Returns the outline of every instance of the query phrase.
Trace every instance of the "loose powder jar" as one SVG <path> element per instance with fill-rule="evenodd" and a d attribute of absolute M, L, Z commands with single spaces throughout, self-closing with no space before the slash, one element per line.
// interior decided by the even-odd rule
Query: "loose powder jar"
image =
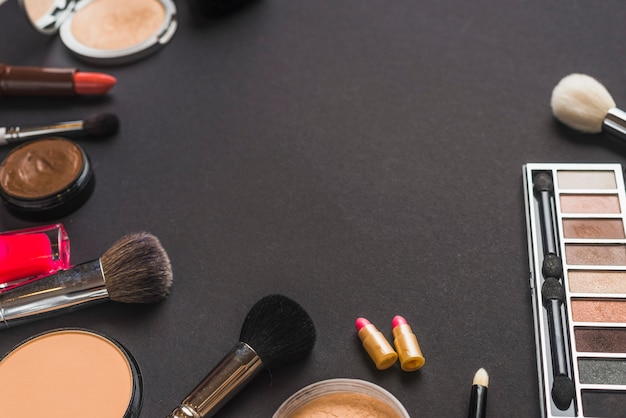
<path fill-rule="evenodd" d="M 97 64 L 122 64 L 142 58 L 154 52 L 169 41 L 177 29 L 176 8 L 172 0 L 86 0 L 61 2 L 62 6 L 52 0 L 19 0 L 33 26 L 39 31 L 48 34 L 55 34 L 58 30 L 63 43 L 82 60 Z M 47 7 L 41 3 L 50 3 Z"/>
<path fill-rule="evenodd" d="M 0 396 L 3 417 L 86 418 L 139 418 L 142 401 L 142 378 L 138 365 L 130 353 L 117 341 L 95 332 L 82 329 L 68 328 L 50 331 L 30 338 L 16 347 L 0 361 L 0 378 L 4 384 Z"/>
<path fill-rule="evenodd" d="M 78 144 L 63 138 L 47 138 L 25 143 L 12 150 L 0 166 L 0 196 L 8 210 L 13 214 L 21 218 L 36 220 L 47 220 L 60 218 L 72 212 L 82 205 L 90 196 L 95 184 L 95 180 L 88 157 Z"/>
<path fill-rule="evenodd" d="M 272 418 L 330 418 L 334 417 L 351 418 L 409 418 L 408 412 L 393 395 L 381 387 L 367 381 L 355 379 L 331 379 L 318 382 L 305 387 L 294 394 L 284 402 L 274 414 Z"/>

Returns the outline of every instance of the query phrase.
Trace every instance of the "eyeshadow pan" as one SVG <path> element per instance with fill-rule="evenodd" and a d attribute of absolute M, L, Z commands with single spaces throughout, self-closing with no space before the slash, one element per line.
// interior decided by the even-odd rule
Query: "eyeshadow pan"
<path fill-rule="evenodd" d="M 579 359 L 578 363 L 579 367 L 580 381 L 584 384 L 599 384 L 622 385 L 626 385 L 626 360 L 620 359 L 601 359 Z"/>
<path fill-rule="evenodd" d="M 626 301 L 608 300 L 598 300 L 575 299 L 571 301 L 572 318 L 575 322 L 597 322 L 620 323 L 626 322 Z"/>
<path fill-rule="evenodd" d="M 569 170 L 559 170 L 557 173 L 558 184 L 561 189 L 616 189 L 616 180 L 613 171 Z"/>
<path fill-rule="evenodd" d="M 607 239 L 617 239 L 624 238 L 624 229 L 623 222 L 619 219 L 579 219 L 562 219 L 563 232 L 564 238 L 575 238 L 598 239 L 604 238 Z"/>
<path fill-rule="evenodd" d="M 576 328 L 574 331 L 576 350 L 580 352 L 596 352 L 619 353 L 626 353 L 626 328 Z"/>
<path fill-rule="evenodd" d="M 576 270 L 569 270 L 568 274 L 569 290 L 574 293 L 597 293 L 620 294 L 626 294 L 626 271 L 598 271 Z"/>
<path fill-rule="evenodd" d="M 585 416 L 592 417 L 617 418 L 624 416 L 624 412 L 626 409 L 626 392 L 620 391 L 599 391 L 583 390 L 582 395 L 583 411 Z"/>
<path fill-rule="evenodd" d="M 565 244 L 565 258 L 568 263 L 574 265 L 614 265 L 619 266 L 626 265 L 626 246 L 622 245 L 598 245 L 576 244 Z"/>
<path fill-rule="evenodd" d="M 563 213 L 596 213 L 600 214 L 607 213 L 616 214 L 620 213 L 620 205 L 618 195 L 609 194 L 605 195 L 579 194 L 561 194 L 559 200 L 560 204 L 560 208 Z"/>

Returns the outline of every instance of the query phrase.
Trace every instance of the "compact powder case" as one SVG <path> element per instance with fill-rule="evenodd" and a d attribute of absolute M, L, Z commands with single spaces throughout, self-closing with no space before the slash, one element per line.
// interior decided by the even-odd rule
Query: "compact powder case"
<path fill-rule="evenodd" d="M 72 0 L 68 1 L 48 0 L 18 0 L 33 27 L 40 32 L 48 35 L 59 34 L 66 47 L 80 58 L 90 63 L 114 65 L 127 63 L 144 57 L 156 51 L 171 39 L 177 28 L 176 7 L 172 0 Z"/>
<path fill-rule="evenodd" d="M 11 151 L 0 165 L 0 196 L 8 210 L 17 217 L 32 220 L 47 220 L 60 218 L 72 212 L 86 202 L 95 186 L 95 179 L 88 156 L 79 145 L 65 138 L 46 138 L 24 143 Z"/>
<path fill-rule="evenodd" d="M 50 331 L 34 336 L 18 345 L 0 361 L 0 378 L 5 384 L 0 396 L 3 416 L 18 417 L 74 418 L 139 418 L 142 402 L 142 377 L 139 367 L 129 351 L 116 341 L 99 333 L 79 328 L 65 328 Z"/>

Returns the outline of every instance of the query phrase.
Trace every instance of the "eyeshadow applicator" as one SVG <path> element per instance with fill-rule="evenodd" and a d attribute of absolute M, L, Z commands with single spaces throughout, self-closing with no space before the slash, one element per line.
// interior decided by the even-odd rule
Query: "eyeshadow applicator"
<path fill-rule="evenodd" d="M 562 263 L 558 253 L 552 202 L 553 192 L 553 185 L 552 178 L 548 173 L 542 172 L 536 175 L 533 180 L 535 194 L 538 200 L 539 214 L 541 225 L 544 260 L 542 266 L 542 273 L 544 277 L 544 282 L 541 289 L 543 304 L 546 310 L 551 346 L 553 374 L 552 398 L 557 408 L 564 410 L 568 408 L 575 394 L 575 388 L 569 372 L 565 341 L 565 334 L 563 320 L 562 306 L 565 300 L 565 292 L 560 279 L 563 275 Z"/>
<path fill-rule="evenodd" d="M 575 74 L 564 77 L 555 87 L 552 92 L 551 101 L 552 112 L 557 119 L 571 128 L 586 133 L 594 133 L 607 132 L 626 142 L 626 112 L 616 107 L 616 103 L 606 88 L 594 78 L 584 74 Z"/>
<path fill-rule="evenodd" d="M 104 137 L 114 135 L 119 130 L 119 119 L 114 113 L 102 113 L 93 115 L 82 120 L 55 123 L 47 125 L 24 127 L 0 127 L 0 145 L 5 145 L 48 136 L 63 135 L 74 135 L 94 137 Z"/>
<path fill-rule="evenodd" d="M 156 237 L 145 232 L 126 235 L 120 239 L 99 258 L 33 281 L 0 293 L 0 329 L 34 320 L 65 311 L 85 307 L 108 300 L 127 303 L 153 303 L 161 300 L 169 294 L 172 281 L 171 265 L 167 254 Z"/>
<path fill-rule="evenodd" d="M 263 297 L 251 308 L 244 321 L 241 331 L 239 341 L 225 357 L 167 418 L 202 418 L 211 417 L 245 385 L 264 368 L 272 369 L 305 357 L 312 349 L 315 343 L 316 333 L 314 325 L 308 314 L 299 304 L 285 296 L 276 294 Z"/>

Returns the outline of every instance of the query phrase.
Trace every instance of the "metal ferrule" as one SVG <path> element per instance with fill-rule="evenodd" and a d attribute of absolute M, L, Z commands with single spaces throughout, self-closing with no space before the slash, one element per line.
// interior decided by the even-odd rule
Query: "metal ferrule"
<path fill-rule="evenodd" d="M 83 307 L 108 300 L 108 292 L 106 288 L 100 259 L 81 264 L 70 269 L 58 272 L 54 274 L 16 287 L 0 293 L 0 328 L 4 328 L 35 320 L 64 311 Z"/>
<path fill-rule="evenodd" d="M 263 368 L 261 360 L 253 348 L 240 341 L 224 358 L 167 418 L 202 418 L 211 417 Z"/>
<path fill-rule="evenodd" d="M 59 134 L 67 134 L 73 132 L 78 132 L 83 130 L 83 121 L 73 121 L 71 122 L 64 122 L 52 125 L 33 127 L 26 127 L 22 128 L 18 127 L 14 127 L 0 128 L 0 145 L 18 142 L 30 139 L 52 136 Z"/>
<path fill-rule="evenodd" d="M 622 139 L 626 140 L 626 112 L 616 107 L 609 110 L 603 122 L 603 130 L 612 134 Z"/>

